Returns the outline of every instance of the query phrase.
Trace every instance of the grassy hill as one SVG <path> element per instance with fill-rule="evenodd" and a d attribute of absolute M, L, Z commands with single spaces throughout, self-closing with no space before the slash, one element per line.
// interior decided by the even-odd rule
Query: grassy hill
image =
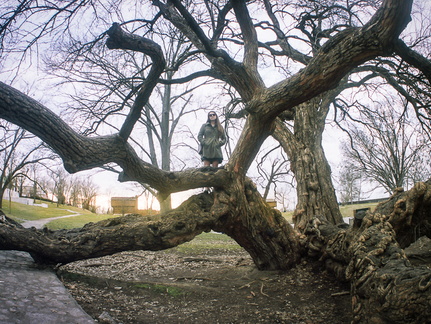
<path fill-rule="evenodd" d="M 87 210 L 67 205 L 61 205 L 57 206 L 57 204 L 44 202 L 48 205 L 48 208 L 23 204 L 9 201 L 7 200 L 3 200 L 3 212 L 9 217 L 21 223 L 26 221 L 35 220 L 58 217 L 68 215 L 75 213 L 80 214 L 77 216 L 61 219 L 54 220 L 48 223 L 47 227 L 51 229 L 74 228 L 81 227 L 87 223 L 94 222 L 109 218 L 116 217 L 115 215 L 107 214 L 95 214 Z"/>
<path fill-rule="evenodd" d="M 37 206 L 28 205 L 20 203 L 14 202 L 10 202 L 7 200 L 3 200 L 3 206 L 2 210 L 6 215 L 19 221 L 26 220 L 36 220 L 45 218 L 49 218 L 61 216 L 71 214 L 71 212 L 77 212 L 83 214 L 92 214 L 90 211 L 75 207 L 64 205 L 58 205 L 54 203 L 48 203 L 44 201 L 43 203 L 48 205 L 48 208 Z"/>

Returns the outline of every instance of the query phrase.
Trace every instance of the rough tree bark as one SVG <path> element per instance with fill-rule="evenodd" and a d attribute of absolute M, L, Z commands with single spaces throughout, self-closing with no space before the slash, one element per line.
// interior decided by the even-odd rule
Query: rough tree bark
<path fill-rule="evenodd" d="M 225 233 L 235 239 L 251 256 L 258 269 L 289 269 L 295 266 L 299 262 L 301 254 L 299 235 L 285 219 L 278 210 L 269 207 L 263 199 L 253 182 L 249 179 L 235 178 L 231 185 L 215 192 L 213 211 L 220 214 L 219 220 L 213 230 Z"/>
<path fill-rule="evenodd" d="M 217 219 L 210 211 L 212 200 L 210 195 L 202 194 L 193 197 L 174 210 L 162 215 L 154 216 L 128 215 L 95 223 L 90 223 L 79 229 L 51 231 L 46 229 L 25 228 L 3 215 L 0 221 L 0 245 L 3 250 L 20 250 L 28 252 L 38 261 L 48 263 L 66 263 L 77 260 L 108 255 L 127 250 L 161 250 L 173 247 L 190 240 L 204 231 L 210 231 Z"/>
<path fill-rule="evenodd" d="M 331 178 L 331 170 L 324 153 L 322 145 L 322 136 L 325 125 L 326 116 L 329 110 L 329 106 L 334 97 L 334 92 L 338 93 L 340 91 L 329 91 L 324 94 L 297 107 L 294 116 L 294 129 L 293 134 L 280 119 L 277 121 L 273 136 L 282 146 L 284 150 L 288 155 L 292 172 L 294 173 L 297 184 L 297 198 L 298 200 L 293 219 L 296 227 L 299 231 L 303 231 L 310 220 L 317 215 L 324 215 L 327 220 L 333 224 L 343 223 L 342 216 L 338 207 L 335 191 Z"/>
<path fill-rule="evenodd" d="M 405 237 L 411 237 L 400 233 L 413 233 L 418 226 L 422 228 L 421 234 L 431 236 L 430 226 L 431 214 L 428 208 L 421 208 L 431 203 L 431 181 L 425 183 L 418 183 L 414 188 L 407 192 L 397 192 L 386 202 L 380 204 L 374 213 L 368 213 L 361 223 L 346 230 L 336 227 L 323 219 L 315 218 L 306 229 L 308 250 L 311 255 L 318 256 L 335 275 L 341 280 L 348 280 L 351 284 L 352 307 L 355 323 L 429 323 L 431 316 L 431 273 L 430 264 L 417 266 L 413 266 L 396 239 L 400 238 L 405 242 Z M 395 229 L 402 230 L 398 233 Z"/>
<path fill-rule="evenodd" d="M 388 220 L 393 227 L 396 233 L 396 241 L 400 244 L 401 248 L 405 248 L 423 236 L 431 237 L 431 197 L 431 179 L 424 183 L 416 183 L 413 188 L 405 193 L 402 188 L 397 189 L 387 202 L 379 204 L 374 212 L 389 216 Z"/>

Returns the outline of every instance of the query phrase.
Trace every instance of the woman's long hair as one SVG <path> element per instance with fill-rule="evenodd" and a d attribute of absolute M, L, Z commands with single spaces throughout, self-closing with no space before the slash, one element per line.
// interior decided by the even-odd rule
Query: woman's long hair
<path fill-rule="evenodd" d="M 222 136 L 224 133 L 224 129 L 220 122 L 219 118 L 216 112 L 214 111 L 210 111 L 208 114 L 208 116 L 207 123 L 211 123 L 211 119 L 210 119 L 209 115 L 213 113 L 214 114 L 216 115 L 216 121 L 215 119 L 216 125 L 218 132 L 219 137 L 223 137 Z"/>

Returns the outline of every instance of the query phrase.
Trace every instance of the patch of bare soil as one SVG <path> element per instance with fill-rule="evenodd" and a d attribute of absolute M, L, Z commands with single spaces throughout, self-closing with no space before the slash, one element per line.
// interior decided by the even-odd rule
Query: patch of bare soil
<path fill-rule="evenodd" d="M 169 251 L 156 252 L 140 251 L 119 253 L 111 256 L 70 263 L 59 268 L 59 275 L 65 285 L 84 310 L 99 322 L 106 323 L 276 323 L 351 323 L 351 303 L 347 285 L 337 282 L 317 264 L 304 262 L 288 272 L 257 271 L 246 251 L 211 250 L 211 254 L 205 253 L 184 254 L 173 249 Z"/>

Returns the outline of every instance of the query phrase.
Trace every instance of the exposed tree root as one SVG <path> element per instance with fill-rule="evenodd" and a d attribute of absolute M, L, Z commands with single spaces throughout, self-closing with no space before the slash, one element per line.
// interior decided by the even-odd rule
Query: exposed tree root
<path fill-rule="evenodd" d="M 414 227 L 429 220 L 429 214 L 423 206 L 427 206 L 431 192 L 429 184 L 420 183 L 408 192 L 403 193 L 399 192 L 386 202 L 395 207 L 385 216 L 376 212 L 365 216 L 360 227 L 352 227 L 348 229 L 342 229 L 332 225 L 322 219 L 317 218 L 312 221 L 306 231 L 308 237 L 306 242 L 311 255 L 319 256 L 340 280 L 348 280 L 351 284 L 352 306 L 355 323 L 429 323 L 431 316 L 431 270 L 429 265 L 413 266 L 397 241 L 398 236 L 405 239 L 406 235 L 398 235 L 394 228 Z M 383 204 L 377 209 L 390 211 L 388 205 Z M 403 230 L 404 233 L 410 232 Z"/>

